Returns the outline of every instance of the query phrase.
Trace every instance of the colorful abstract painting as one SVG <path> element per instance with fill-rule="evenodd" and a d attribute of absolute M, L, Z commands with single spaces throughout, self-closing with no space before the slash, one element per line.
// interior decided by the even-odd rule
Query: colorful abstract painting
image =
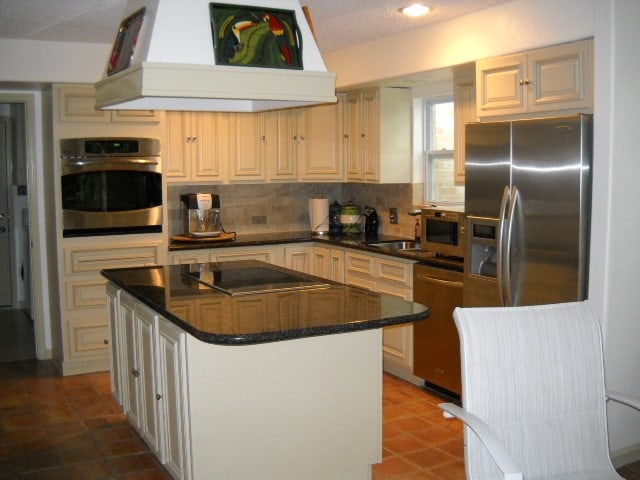
<path fill-rule="evenodd" d="M 302 69 L 302 39 L 297 25 L 294 11 L 277 9 L 214 3 L 210 3 L 210 14 L 216 65 L 231 65 L 276 68 Z"/>

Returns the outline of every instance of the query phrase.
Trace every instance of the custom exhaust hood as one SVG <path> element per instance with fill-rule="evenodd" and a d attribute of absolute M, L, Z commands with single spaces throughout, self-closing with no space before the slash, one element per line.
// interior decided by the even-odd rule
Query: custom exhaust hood
<path fill-rule="evenodd" d="M 96 105 L 100 109 L 252 112 L 335 102 L 335 75 L 327 71 L 302 8 L 297 0 L 251 0 L 253 5 L 245 6 L 228 1 L 190 0 L 130 0 L 102 78 L 96 85 Z"/>

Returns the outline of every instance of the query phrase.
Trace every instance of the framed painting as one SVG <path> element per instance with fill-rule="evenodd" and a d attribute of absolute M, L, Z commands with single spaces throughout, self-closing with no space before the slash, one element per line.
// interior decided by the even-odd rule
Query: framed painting
<path fill-rule="evenodd" d="M 216 65 L 226 65 L 294 69 L 302 69 L 302 38 L 296 21 L 295 12 L 288 10 L 216 3 L 210 3 L 210 16 Z"/>
<path fill-rule="evenodd" d="M 107 76 L 112 75 L 129 67 L 138 39 L 138 36 L 143 22 L 145 13 L 145 6 L 122 21 L 118 30 L 117 35 L 112 50 L 107 68 Z"/>

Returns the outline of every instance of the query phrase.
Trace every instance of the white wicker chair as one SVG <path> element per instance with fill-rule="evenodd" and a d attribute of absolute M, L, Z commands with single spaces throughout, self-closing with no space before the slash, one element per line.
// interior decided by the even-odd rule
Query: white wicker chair
<path fill-rule="evenodd" d="M 467 479 L 541 480 L 620 480 L 611 463 L 608 446 L 605 402 L 610 398 L 640 410 L 640 402 L 617 393 L 605 391 L 601 334 L 598 320 L 586 301 L 552 305 L 503 308 L 458 308 L 453 312 L 461 343 L 463 409 L 449 403 L 440 405 L 446 416 L 458 416 L 465 424 L 465 460 Z"/>

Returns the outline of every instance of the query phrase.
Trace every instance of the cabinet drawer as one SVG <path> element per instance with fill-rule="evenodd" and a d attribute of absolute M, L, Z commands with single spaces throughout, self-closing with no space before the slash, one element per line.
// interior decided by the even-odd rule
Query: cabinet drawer
<path fill-rule="evenodd" d="M 224 261 L 247 260 L 258 260 L 273 264 L 271 252 L 267 250 L 257 250 L 245 251 L 239 250 L 235 252 L 229 251 L 222 253 L 213 253 L 211 256 L 211 261 Z"/>
<path fill-rule="evenodd" d="M 379 259 L 376 263 L 376 271 L 375 275 L 378 279 L 390 281 L 399 283 L 408 287 L 411 287 L 412 283 L 412 264 L 406 264 L 384 259 Z"/>
<path fill-rule="evenodd" d="M 69 332 L 69 340 L 70 354 L 72 357 L 92 355 L 104 355 L 109 347 L 108 340 L 109 338 L 108 325 L 104 322 L 93 320 L 70 320 L 68 324 Z"/>
<path fill-rule="evenodd" d="M 345 272 L 347 276 L 351 275 L 362 276 L 362 275 L 374 277 L 375 276 L 374 257 L 373 257 L 350 253 L 345 254 Z"/>
<path fill-rule="evenodd" d="M 107 280 L 103 278 L 101 279 L 78 281 L 70 281 L 66 282 L 66 291 L 67 309 L 104 307 L 106 304 L 106 286 Z"/>
<path fill-rule="evenodd" d="M 71 248 L 65 249 L 66 274 L 70 274 L 90 272 L 98 272 L 103 269 L 109 268 L 132 267 L 151 265 L 157 264 L 158 258 L 157 245 L 144 245 L 120 248 L 116 247 L 107 249 L 87 249 Z"/>

